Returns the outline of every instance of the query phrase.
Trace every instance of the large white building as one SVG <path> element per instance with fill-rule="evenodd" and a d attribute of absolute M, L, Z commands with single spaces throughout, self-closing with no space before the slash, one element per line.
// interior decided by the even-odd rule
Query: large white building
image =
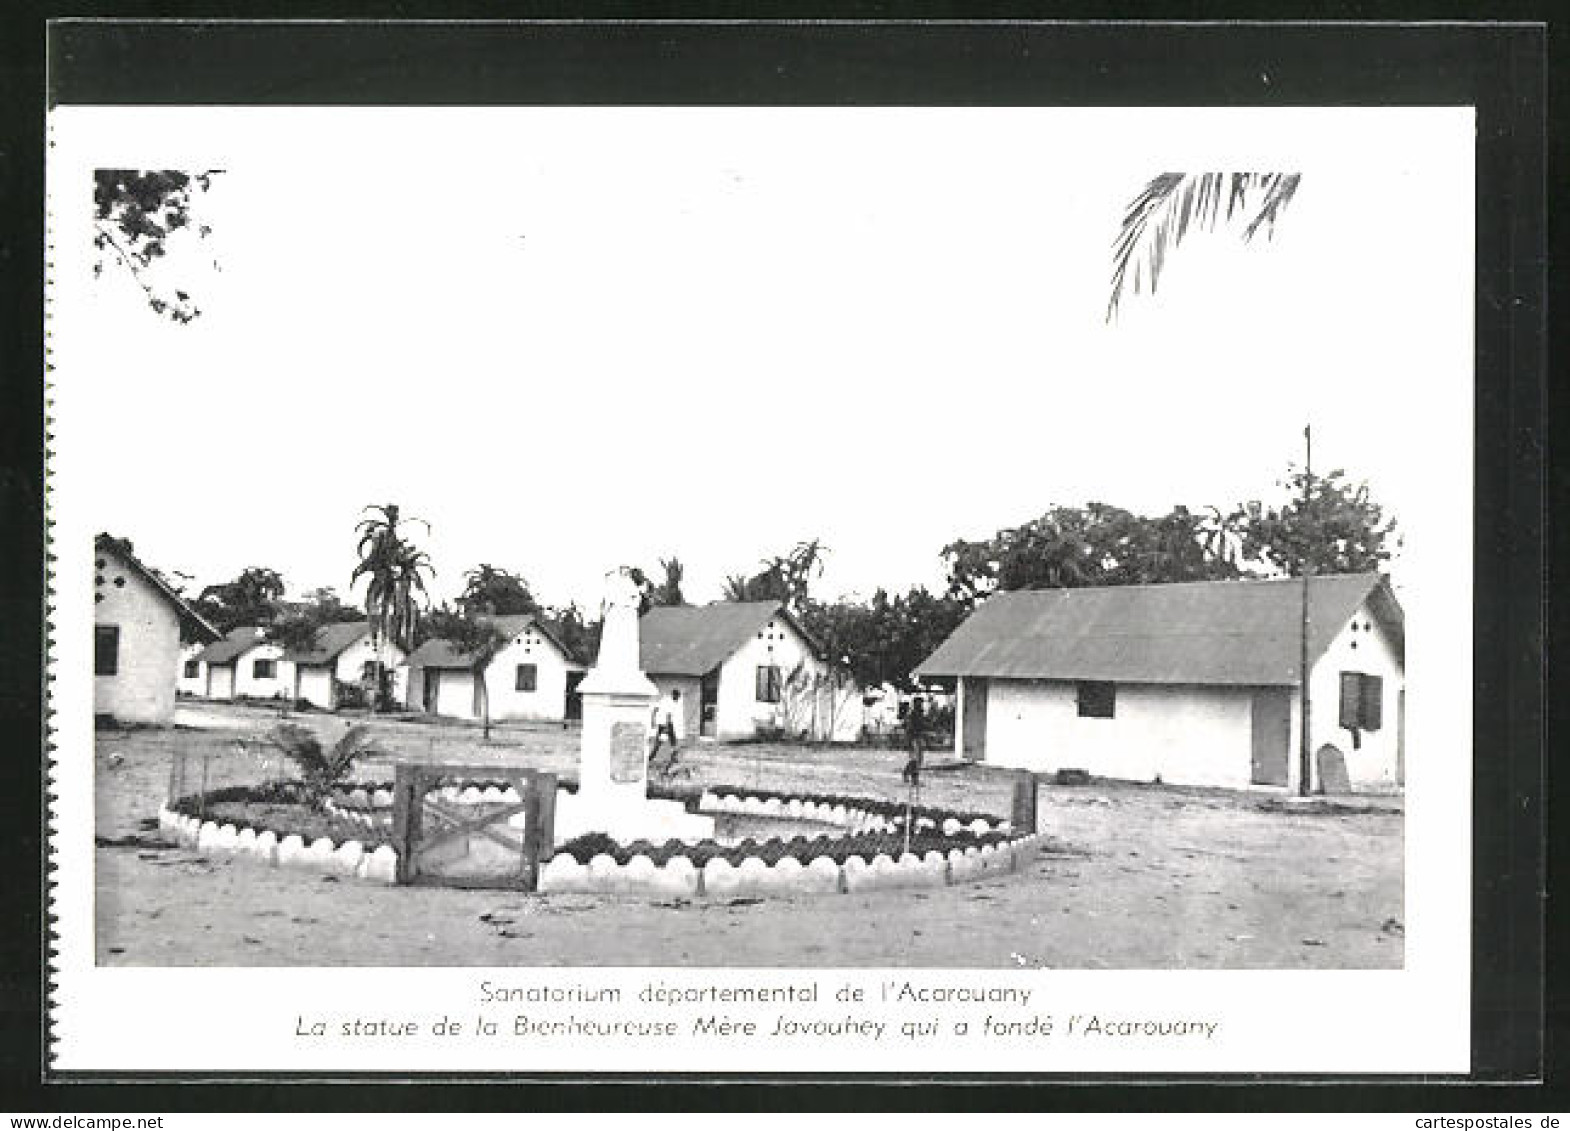
<path fill-rule="evenodd" d="M 852 741 L 860 735 L 863 719 L 862 690 L 847 679 L 836 679 L 816 643 L 780 601 L 765 601 L 651 608 L 640 620 L 640 660 L 643 670 L 665 696 L 677 689 L 683 705 L 683 737 L 745 739 L 772 732 L 817 740 Z"/>
<path fill-rule="evenodd" d="M 568 651 L 550 628 L 529 614 L 494 616 L 480 619 L 500 629 L 508 642 L 480 672 L 475 671 L 475 657 L 458 652 L 450 642 L 440 639 L 427 640 L 409 656 L 405 701 L 410 709 L 448 717 L 481 718 L 488 706 L 490 719 L 556 721 L 578 717 L 579 701 L 576 690 L 586 667 Z M 486 699 L 482 699 L 481 679 Z"/>
<path fill-rule="evenodd" d="M 1109 778 L 1234 787 L 1269 786 L 1297 789 L 1300 773 L 1300 661 L 1303 582 L 1284 579 L 1007 592 L 986 600 L 919 668 L 922 678 L 957 678 L 956 757 L 1043 772 L 1074 769 Z M 1309 582 L 1308 628 L 1311 788 L 1320 789 L 1322 769 L 1334 783 L 1337 758 L 1354 788 L 1394 788 L 1404 783 L 1404 618 L 1387 581 L 1377 574 L 1316 577 Z"/>
<path fill-rule="evenodd" d="M 218 634 L 154 572 L 142 564 L 123 541 L 101 533 L 95 540 L 95 637 L 94 660 L 95 681 L 94 714 L 123 723 L 167 724 L 173 716 L 182 635 L 195 640 L 215 640 Z"/>

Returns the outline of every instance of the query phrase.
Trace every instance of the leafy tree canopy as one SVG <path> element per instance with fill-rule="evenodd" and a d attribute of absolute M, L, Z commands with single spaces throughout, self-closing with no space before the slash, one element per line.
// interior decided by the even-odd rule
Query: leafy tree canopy
<path fill-rule="evenodd" d="M 781 601 L 794 611 L 803 611 L 809 599 L 810 582 L 823 573 L 823 560 L 829 552 L 819 538 L 797 544 L 788 554 L 764 559 L 758 572 L 751 575 L 741 574 L 731 575 L 726 579 L 723 595 L 725 600 L 738 602 L 772 600 Z"/>
<path fill-rule="evenodd" d="M 459 611 L 465 616 L 533 614 L 539 611 L 540 606 L 532 594 L 526 581 L 519 575 L 483 563 L 465 575 L 465 589 L 455 602 Z"/>
<path fill-rule="evenodd" d="M 270 626 L 279 616 L 284 583 L 278 571 L 263 567 L 246 568 L 234 581 L 208 586 L 202 590 L 193 604 L 197 611 L 217 629 L 226 633 L 236 627 L 251 625 Z"/>
<path fill-rule="evenodd" d="M 1293 465 L 1279 486 L 1288 494 L 1288 501 L 1271 507 L 1258 500 L 1243 504 L 1233 517 L 1243 555 L 1293 576 L 1301 576 L 1305 561 L 1314 574 L 1370 572 L 1380 570 L 1400 545 L 1395 519 L 1386 517 L 1382 507 L 1373 500 L 1367 482 L 1351 483 L 1343 469 L 1310 476 L 1303 468 Z"/>
<path fill-rule="evenodd" d="M 212 230 L 198 219 L 193 197 L 208 190 L 219 169 L 194 174 L 176 170 L 95 169 L 94 173 L 94 245 L 99 255 L 94 265 L 94 276 L 100 275 L 108 264 L 116 264 L 129 273 L 142 289 L 153 312 L 184 324 L 201 313 L 187 291 L 154 280 L 153 265 L 166 257 L 170 239 L 182 233 L 193 233 L 196 239 L 205 239 Z"/>
<path fill-rule="evenodd" d="M 809 602 L 802 613 L 803 625 L 816 638 L 832 661 L 846 666 L 859 684 L 869 687 L 888 683 L 904 689 L 913 688 L 912 671 L 960 625 L 968 610 L 964 603 L 946 595 L 934 595 L 921 586 L 894 596 L 880 588 L 869 601 Z"/>
<path fill-rule="evenodd" d="M 1178 507 L 1154 520 L 1105 503 L 1093 502 L 1083 507 L 1055 507 L 1028 523 L 999 531 L 992 538 L 978 541 L 956 540 L 941 551 L 948 566 L 948 595 L 970 605 L 994 591 L 1050 587 L 1075 587 L 1229 579 L 1241 576 L 1241 570 L 1211 529 L 1215 519 Z"/>

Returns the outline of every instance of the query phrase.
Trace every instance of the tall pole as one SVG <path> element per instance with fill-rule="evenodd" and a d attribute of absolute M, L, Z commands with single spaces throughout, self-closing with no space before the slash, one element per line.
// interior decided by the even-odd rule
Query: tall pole
<path fill-rule="evenodd" d="M 1300 708 L 1299 795 L 1306 797 L 1311 793 L 1311 767 L 1310 734 L 1311 708 L 1309 689 L 1309 592 L 1312 569 L 1310 551 L 1305 535 L 1311 501 L 1312 477 L 1311 463 L 1312 459 L 1311 426 L 1305 424 L 1305 458 L 1302 509 L 1300 516 L 1301 529 L 1298 537 L 1301 586 L 1300 620 L 1299 685 Z"/>

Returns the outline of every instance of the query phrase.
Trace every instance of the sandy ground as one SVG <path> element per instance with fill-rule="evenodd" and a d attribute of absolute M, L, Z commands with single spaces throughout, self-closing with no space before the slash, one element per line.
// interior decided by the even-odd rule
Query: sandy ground
<path fill-rule="evenodd" d="M 395 965 L 596 966 L 600 965 L 1143 968 L 1389 968 L 1403 964 L 1402 816 L 1399 799 L 1381 799 L 1366 809 L 1306 813 L 1273 811 L 1257 795 L 1116 783 L 1041 788 L 1041 826 L 1050 834 L 1045 851 L 1027 869 L 1002 879 L 940 890 L 729 902 L 384 887 L 200 854 L 162 841 L 154 818 L 179 754 L 193 789 L 205 763 L 209 787 L 284 773 L 258 739 L 278 718 L 265 709 L 205 704 L 181 711 L 176 728 L 99 733 L 97 745 L 97 954 L 100 964 L 183 966 Z M 889 751 L 741 746 L 704 747 L 687 755 L 698 781 L 898 798 L 900 756 Z M 374 728 L 397 757 L 481 764 L 503 760 L 570 772 L 577 735 L 554 727 L 504 726 L 485 744 L 477 727 L 379 719 Z M 975 767 L 929 774 L 922 801 L 1005 815 L 1011 787 L 1007 776 Z M 390 765 L 371 763 L 356 772 L 361 780 L 391 777 Z M 346 726 L 342 719 L 303 717 L 329 734 Z"/>

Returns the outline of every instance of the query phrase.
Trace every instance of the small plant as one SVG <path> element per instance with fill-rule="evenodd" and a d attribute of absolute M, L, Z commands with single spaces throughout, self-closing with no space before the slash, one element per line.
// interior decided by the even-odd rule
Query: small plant
<path fill-rule="evenodd" d="M 587 832 L 564 843 L 557 851 L 570 855 L 580 862 L 586 862 L 592 859 L 595 855 L 604 854 L 615 856 L 621 851 L 621 845 L 605 832 Z"/>
<path fill-rule="evenodd" d="M 281 724 L 272 730 L 268 738 L 298 770 L 307 803 L 315 808 L 322 808 L 328 795 L 348 778 L 356 761 L 363 755 L 377 752 L 378 748 L 369 735 L 369 729 L 362 725 L 351 727 L 328 749 L 311 730 L 297 724 Z"/>

